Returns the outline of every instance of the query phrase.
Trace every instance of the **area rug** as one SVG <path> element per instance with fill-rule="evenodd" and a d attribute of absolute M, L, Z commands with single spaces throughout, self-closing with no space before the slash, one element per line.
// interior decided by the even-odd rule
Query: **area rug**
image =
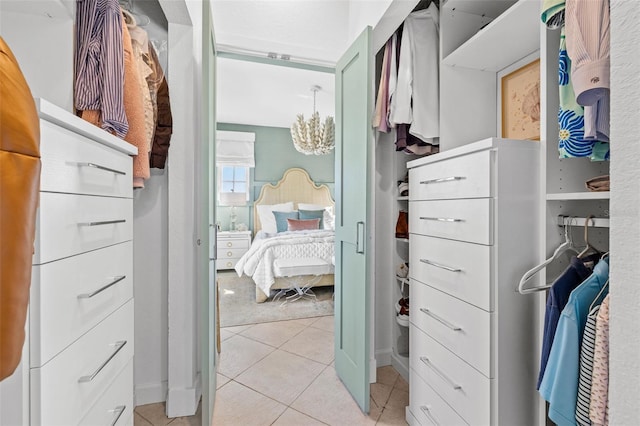
<path fill-rule="evenodd" d="M 333 287 L 320 287 L 313 289 L 317 297 L 316 301 L 309 299 L 301 299 L 282 305 L 282 300 L 274 302 L 271 297 L 265 303 L 255 303 L 255 283 L 247 276 L 239 277 L 233 272 L 218 272 L 220 319 L 220 327 L 226 327 L 294 319 L 332 315 L 334 311 L 333 294 Z"/>

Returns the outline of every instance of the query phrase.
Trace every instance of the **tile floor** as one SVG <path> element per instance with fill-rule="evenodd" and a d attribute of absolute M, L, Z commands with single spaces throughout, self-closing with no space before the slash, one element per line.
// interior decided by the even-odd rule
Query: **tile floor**
<path fill-rule="evenodd" d="M 378 369 L 377 374 L 378 383 L 371 385 L 370 415 L 364 415 L 337 377 L 333 363 L 333 317 L 329 316 L 225 328 L 221 329 L 222 350 L 218 369 L 216 399 L 213 420 L 213 426 L 303 426 L 326 425 L 338 426 L 373 425 L 406 425 L 405 408 L 409 402 L 409 385 L 391 366 Z M 194 425 L 199 424 L 199 419 L 195 417 L 168 419 L 164 416 L 164 403 L 136 407 L 135 426 Z"/>

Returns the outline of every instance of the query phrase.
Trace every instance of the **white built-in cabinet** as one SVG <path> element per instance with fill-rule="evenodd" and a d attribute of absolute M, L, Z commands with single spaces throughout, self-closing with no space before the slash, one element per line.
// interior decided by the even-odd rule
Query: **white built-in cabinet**
<path fill-rule="evenodd" d="M 496 281 L 496 271 L 510 261 L 512 254 L 490 251 L 490 264 L 477 273 L 491 274 L 490 293 L 448 293 L 447 297 L 459 303 L 489 312 L 499 307 L 490 303 L 500 297 L 496 292 L 510 292 L 503 297 L 525 307 L 520 318 L 513 312 L 514 319 L 530 325 L 514 344 L 516 353 L 524 346 L 530 352 L 523 365 L 529 372 L 508 383 L 507 390 L 529 394 L 529 405 L 525 409 L 528 424 L 545 424 L 545 402 L 536 394 L 527 391 L 535 388 L 536 377 L 528 373 L 538 371 L 546 292 L 524 295 L 516 292 L 517 280 L 530 268 L 540 263 L 549 256 L 564 238 L 561 216 L 609 218 L 609 192 L 587 192 L 585 181 L 592 177 L 609 174 L 609 162 L 595 162 L 582 158 L 558 159 L 558 61 L 559 31 L 549 31 L 541 24 L 539 0 L 440 0 L 440 154 L 410 163 L 414 167 L 437 168 L 439 164 L 450 166 L 465 161 L 475 162 L 472 155 L 458 155 L 456 149 L 482 151 L 470 147 L 485 144 L 484 152 L 500 156 L 498 147 L 509 142 L 501 140 L 501 77 L 540 58 L 541 80 L 541 132 L 539 141 L 527 143 L 536 145 L 537 150 L 530 152 L 531 162 L 536 168 L 528 179 L 527 193 L 536 195 L 524 215 L 534 233 L 520 240 L 521 250 L 514 249 L 517 268 L 511 271 L 510 282 Z M 488 198 L 444 192 L 435 198 L 447 199 L 448 208 L 457 208 L 456 203 L 474 203 L 465 207 L 478 214 L 469 219 L 478 226 L 455 235 L 430 235 L 436 230 L 416 231 L 414 208 L 410 212 L 410 248 L 395 240 L 393 233 L 398 210 L 404 208 L 405 201 L 398 200 L 397 183 L 404 175 L 409 159 L 394 151 L 394 135 L 376 133 L 375 158 L 375 259 L 376 358 L 379 366 L 391 364 L 405 376 L 409 366 L 420 365 L 420 359 L 407 359 L 403 356 L 406 348 L 413 357 L 419 344 L 455 353 L 463 372 L 471 364 L 455 350 L 442 345 L 442 340 L 428 335 L 429 330 L 415 326 L 407 337 L 396 322 L 394 306 L 400 296 L 400 284 L 395 278 L 395 267 L 400 261 L 410 258 L 410 275 L 417 274 L 415 261 L 423 253 L 450 253 L 454 267 L 462 257 L 452 241 L 465 241 L 465 247 L 476 249 L 483 245 L 490 246 L 503 237 L 505 214 L 482 217 Z M 412 374 L 410 404 L 419 406 L 419 398 L 438 400 L 447 414 L 436 420 L 421 412 L 416 417 L 408 411 L 408 421 L 413 424 L 506 424 L 499 405 L 500 395 L 491 395 L 480 418 L 469 415 L 470 407 L 459 408 L 442 390 L 426 382 L 438 375 L 432 368 L 428 376 Z M 399 15 L 406 17 L 412 10 L 394 1 L 374 31 L 374 44 L 380 68 L 382 45 L 391 32 L 388 28 Z M 490 187 L 493 191 L 511 179 L 521 182 L 517 170 L 500 168 L 468 179 Z M 589 229 L 589 241 L 602 252 L 609 249 L 608 219 Z M 532 286 L 552 282 L 568 264 L 568 256 L 553 263 L 531 282 Z M 499 352 L 510 353 L 509 346 L 497 346 L 493 341 L 486 366 L 491 366 Z M 573 226 L 570 231 L 577 245 L 583 244 L 583 226 Z M 412 322 L 420 312 L 412 295 L 410 306 Z M 488 331 L 502 323 L 497 322 L 486 328 L 486 339 L 498 338 Z M 474 173 L 473 164 L 466 164 L 463 171 Z M 423 216 L 436 216 L 431 205 L 424 205 L 431 213 Z M 457 160 L 441 161 L 448 155 L 455 155 Z M 417 241 L 413 241 L 415 233 L 425 233 Z M 441 170 L 443 176 L 452 176 L 456 173 Z M 423 287 L 433 288 L 434 282 L 424 282 Z M 435 294 L 440 295 L 445 289 L 436 287 Z M 497 376 L 484 375 L 491 380 L 500 380 Z M 499 359 L 492 368 L 501 368 Z M 478 372 L 481 366 L 473 366 L 473 371 Z M 449 382 L 439 377 L 440 384 Z M 488 231 L 479 235 L 479 228 Z M 417 292 L 410 283 L 412 294 Z"/>

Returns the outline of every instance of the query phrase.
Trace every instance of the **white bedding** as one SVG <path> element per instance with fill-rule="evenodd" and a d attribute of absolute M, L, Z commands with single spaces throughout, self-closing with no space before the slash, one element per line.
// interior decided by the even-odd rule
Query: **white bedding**
<path fill-rule="evenodd" d="M 245 274 L 252 277 L 257 286 L 268 296 L 271 287 L 275 280 L 274 261 L 279 258 L 320 258 L 332 265 L 334 253 L 335 231 L 323 230 L 284 232 L 272 237 L 254 240 L 250 248 L 237 263 L 235 269 L 239 276 Z"/>

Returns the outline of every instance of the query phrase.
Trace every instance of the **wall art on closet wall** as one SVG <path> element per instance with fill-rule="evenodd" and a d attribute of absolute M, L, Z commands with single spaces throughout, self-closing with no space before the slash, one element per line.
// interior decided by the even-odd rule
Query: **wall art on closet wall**
<path fill-rule="evenodd" d="M 511 139 L 532 140 L 540 140 L 540 60 L 538 59 L 504 76 L 501 81 L 502 95 L 501 109 L 502 113 L 502 137 Z"/>

